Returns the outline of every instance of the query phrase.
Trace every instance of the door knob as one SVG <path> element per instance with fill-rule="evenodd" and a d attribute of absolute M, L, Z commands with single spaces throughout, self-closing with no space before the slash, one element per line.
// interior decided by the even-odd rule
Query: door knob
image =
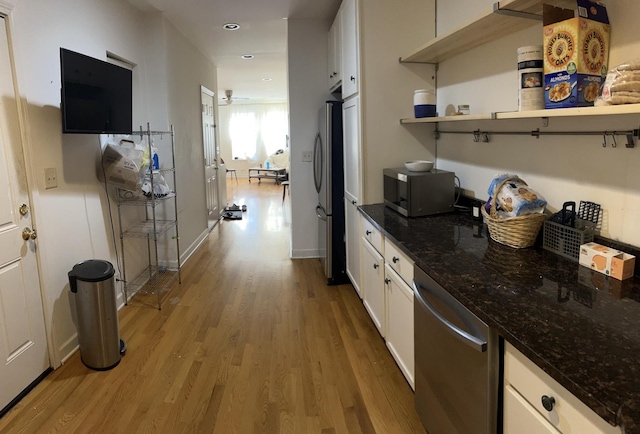
<path fill-rule="evenodd" d="M 33 230 L 28 227 L 25 227 L 22 232 L 22 237 L 24 240 L 28 240 L 30 239 L 34 240 L 38 237 L 37 236 L 36 230 Z"/>
<path fill-rule="evenodd" d="M 374 263 L 373 266 L 374 269 L 378 269 L 379 265 L 376 263 Z"/>
<path fill-rule="evenodd" d="M 27 204 L 24 203 L 20 205 L 19 209 L 19 213 L 23 216 L 24 216 L 29 212 L 29 208 Z"/>

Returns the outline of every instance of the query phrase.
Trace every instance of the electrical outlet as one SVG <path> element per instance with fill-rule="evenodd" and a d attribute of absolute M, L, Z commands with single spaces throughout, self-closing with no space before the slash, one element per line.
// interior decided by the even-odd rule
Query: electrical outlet
<path fill-rule="evenodd" d="M 58 187 L 57 186 L 57 176 L 56 169 L 54 168 L 45 168 L 44 171 L 45 185 L 45 189 L 49 189 Z"/>
<path fill-rule="evenodd" d="M 310 151 L 303 151 L 302 154 L 302 162 L 311 162 L 312 160 L 312 152 Z"/>

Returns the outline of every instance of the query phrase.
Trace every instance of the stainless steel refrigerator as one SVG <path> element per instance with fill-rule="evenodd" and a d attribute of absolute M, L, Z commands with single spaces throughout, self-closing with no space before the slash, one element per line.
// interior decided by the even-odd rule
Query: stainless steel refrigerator
<path fill-rule="evenodd" d="M 315 140 L 313 156 L 313 171 L 315 187 L 318 194 L 318 204 L 316 208 L 319 227 L 319 244 L 320 256 L 328 284 L 339 284 L 348 282 L 346 271 L 345 225 L 344 192 L 343 138 L 342 125 L 342 101 L 327 101 L 319 112 L 319 132 Z"/>

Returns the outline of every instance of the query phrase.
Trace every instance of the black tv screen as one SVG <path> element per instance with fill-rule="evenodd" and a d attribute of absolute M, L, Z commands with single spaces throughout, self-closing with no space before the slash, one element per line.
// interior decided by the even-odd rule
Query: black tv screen
<path fill-rule="evenodd" d="M 132 71 L 128 69 L 62 48 L 60 50 L 62 87 L 61 94 L 62 127 L 63 133 L 98 133 L 127 134 L 132 132 Z"/>

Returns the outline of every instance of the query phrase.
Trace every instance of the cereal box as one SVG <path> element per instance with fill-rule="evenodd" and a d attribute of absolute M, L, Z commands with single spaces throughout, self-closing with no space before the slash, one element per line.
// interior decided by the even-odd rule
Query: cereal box
<path fill-rule="evenodd" d="M 606 8 L 588 0 L 577 0 L 577 17 L 574 10 L 559 8 L 545 4 L 543 11 L 543 61 L 545 85 L 545 109 L 557 108 L 593 106 L 606 76 L 608 68 L 610 29 Z"/>

